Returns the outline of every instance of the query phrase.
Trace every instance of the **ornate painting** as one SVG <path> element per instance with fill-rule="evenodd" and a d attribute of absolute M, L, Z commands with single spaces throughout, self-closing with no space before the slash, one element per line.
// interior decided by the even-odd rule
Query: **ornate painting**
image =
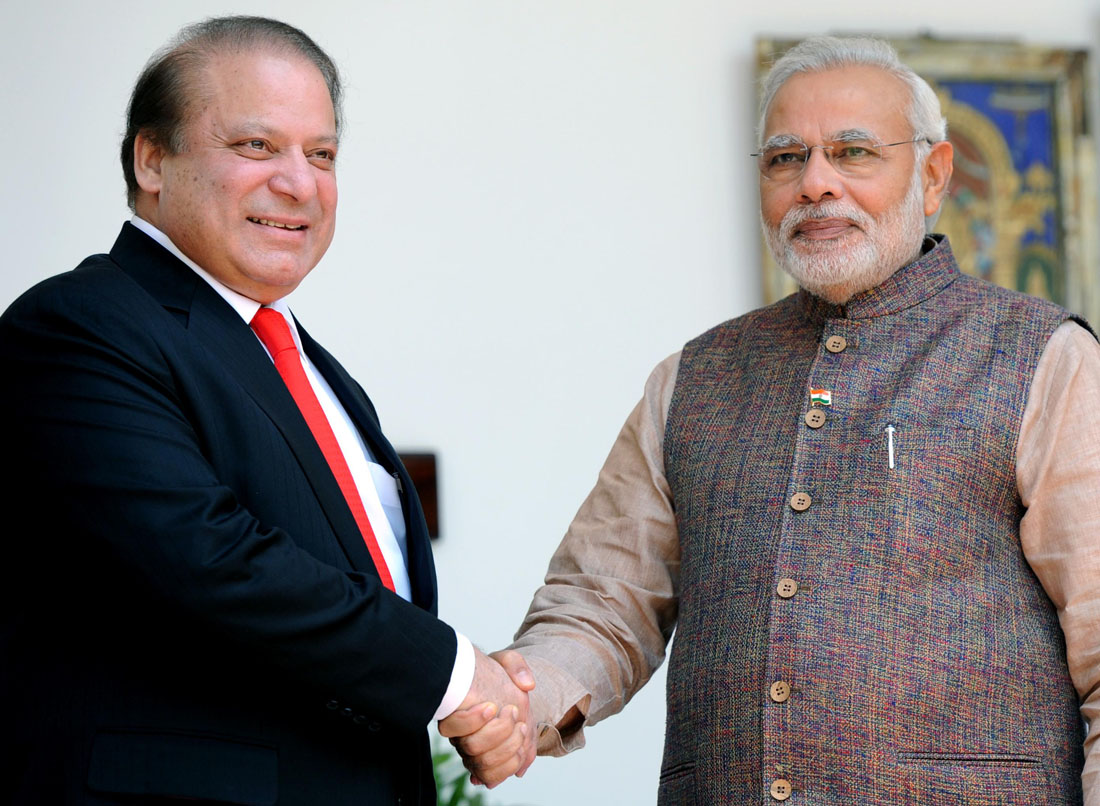
<path fill-rule="evenodd" d="M 962 270 L 1002 285 L 1051 299 L 1085 316 L 1094 324 L 1100 321 L 1100 268 L 1097 264 L 1098 217 L 1094 143 L 1087 122 L 1087 52 L 1031 46 L 1013 42 L 944 40 L 930 37 L 889 38 L 903 60 L 925 78 L 939 94 L 954 149 L 954 175 L 936 230 L 948 234 Z M 772 302 L 794 289 L 794 283 L 778 269 L 764 248 L 765 301 Z M 757 75 L 797 41 L 765 39 L 757 42 Z"/>

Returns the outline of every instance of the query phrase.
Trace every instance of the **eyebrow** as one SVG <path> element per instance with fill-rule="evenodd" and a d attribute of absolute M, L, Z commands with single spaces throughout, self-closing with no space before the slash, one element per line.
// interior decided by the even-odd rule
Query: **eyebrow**
<path fill-rule="evenodd" d="M 799 145 L 803 145 L 803 141 L 798 137 L 792 134 L 781 134 L 774 135 L 766 140 L 762 146 L 762 150 L 767 150 L 775 148 L 781 148 Z"/>
<path fill-rule="evenodd" d="M 839 131 L 829 138 L 828 142 L 836 142 L 877 141 L 875 136 L 869 129 L 852 128 Z M 804 141 L 798 136 L 787 133 L 774 135 L 768 139 L 761 148 L 765 150 L 803 145 Z"/>
<path fill-rule="evenodd" d="M 865 140 L 875 142 L 877 138 L 869 129 L 854 128 L 852 129 L 846 129 L 836 133 L 830 139 L 835 142 L 849 142 Z"/>
<path fill-rule="evenodd" d="M 231 128 L 231 137 L 246 137 L 254 134 L 277 139 L 280 133 L 259 120 L 245 120 Z M 309 139 L 309 142 L 334 147 L 339 145 L 339 138 L 335 133 L 328 132 Z"/>

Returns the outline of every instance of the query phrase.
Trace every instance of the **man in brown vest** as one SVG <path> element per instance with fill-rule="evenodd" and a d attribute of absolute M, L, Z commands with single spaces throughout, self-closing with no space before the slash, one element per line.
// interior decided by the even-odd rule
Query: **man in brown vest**
<path fill-rule="evenodd" d="M 666 744 L 657 797 L 660 804 L 1080 804 L 1100 804 L 1099 757 L 1089 755 L 1084 726 L 1100 708 L 1100 425 L 1092 412 L 1100 395 L 1100 348 L 1085 324 L 1055 305 L 960 274 L 945 237 L 925 234 L 944 197 L 952 171 L 952 150 L 935 93 L 879 40 L 821 38 L 809 39 L 778 61 L 765 81 L 758 153 L 762 226 L 777 261 L 802 287 L 796 295 L 713 328 L 658 366 L 552 562 L 515 641 L 540 682 L 531 699 L 543 754 L 559 755 L 583 744 L 582 729 L 620 710 L 660 663 L 675 628 L 668 675 Z M 459 742 L 472 770 L 493 773 L 491 728 Z"/>

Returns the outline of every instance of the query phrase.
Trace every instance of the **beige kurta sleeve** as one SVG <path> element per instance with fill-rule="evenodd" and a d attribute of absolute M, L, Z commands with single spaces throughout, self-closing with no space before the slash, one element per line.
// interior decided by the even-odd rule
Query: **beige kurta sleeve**
<path fill-rule="evenodd" d="M 660 666 L 677 617 L 680 553 L 671 495 L 663 470 L 663 434 L 679 364 L 678 352 L 658 365 L 647 381 L 644 396 L 629 416 L 599 474 L 596 485 L 582 505 L 550 563 L 543 587 L 538 589 L 513 645 L 527 660 L 537 678 L 531 706 L 539 725 L 539 754 L 560 755 L 584 745 L 582 726 L 559 732 L 556 726 L 576 706 L 589 725 L 619 711 Z"/>
<path fill-rule="evenodd" d="M 1100 751 L 1094 749 L 1100 729 L 1096 716 L 1100 711 L 1100 419 L 1096 415 L 1100 398 L 1100 346 L 1087 331 L 1073 322 L 1059 326 L 1044 350 L 1034 377 L 1021 427 L 1017 461 L 1018 487 L 1026 510 L 1020 529 L 1023 551 L 1056 608 L 1065 637 L 1069 670 L 1080 698 L 1082 715 L 1093 728 L 1085 741 L 1084 796 L 1085 806 L 1100 806 Z"/>

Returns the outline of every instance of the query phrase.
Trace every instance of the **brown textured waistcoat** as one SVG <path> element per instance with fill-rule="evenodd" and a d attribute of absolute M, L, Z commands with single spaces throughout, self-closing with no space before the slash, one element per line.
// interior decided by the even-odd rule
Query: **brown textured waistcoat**
<path fill-rule="evenodd" d="M 685 346 L 664 437 L 666 470 L 675 503 L 682 553 L 680 610 L 668 677 L 668 723 L 659 799 L 660 804 L 769 804 L 787 795 L 787 804 L 1042 805 L 1080 803 L 1083 733 L 1056 612 L 1022 554 L 1018 529 L 1022 509 L 1015 480 L 1016 445 L 1031 378 L 1049 335 L 1068 315 L 1059 307 L 961 275 L 945 240 L 916 262 L 841 308 L 802 293 L 719 326 Z M 807 425 L 811 387 L 832 391 L 823 426 Z M 894 466 L 890 466 L 887 426 L 893 426 Z"/>

